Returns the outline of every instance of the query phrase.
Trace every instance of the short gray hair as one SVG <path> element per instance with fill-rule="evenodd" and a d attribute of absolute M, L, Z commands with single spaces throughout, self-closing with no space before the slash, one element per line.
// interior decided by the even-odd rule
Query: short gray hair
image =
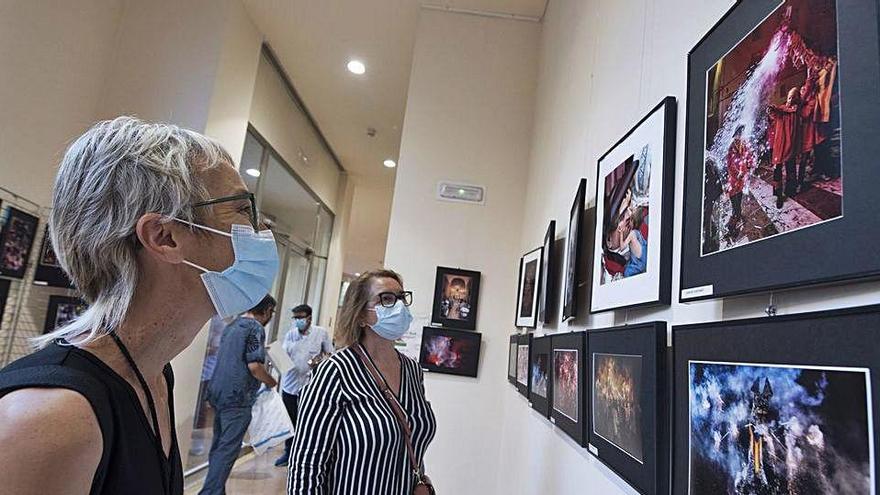
<path fill-rule="evenodd" d="M 126 317 L 140 276 L 136 259 L 140 245 L 135 232 L 138 219 L 146 213 L 158 213 L 166 219 L 178 218 L 189 221 L 201 221 L 190 205 L 208 199 L 207 189 L 194 172 L 234 162 L 218 143 L 198 133 L 169 124 L 145 122 L 132 117 L 124 116 L 97 123 L 74 142 L 64 155 L 55 181 L 49 227 L 52 244 L 62 267 L 90 307 L 75 322 L 32 340 L 38 349 L 59 338 L 81 345 L 92 341 L 118 328 Z"/>

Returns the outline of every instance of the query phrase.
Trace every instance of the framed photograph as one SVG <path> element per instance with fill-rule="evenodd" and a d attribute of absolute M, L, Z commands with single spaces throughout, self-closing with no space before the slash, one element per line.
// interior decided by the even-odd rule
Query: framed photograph
<path fill-rule="evenodd" d="M 438 267 L 436 275 L 432 317 L 432 322 L 450 328 L 472 330 L 476 329 L 476 323 L 480 282 L 481 276 L 480 272 L 454 268 Z"/>
<path fill-rule="evenodd" d="M 509 347 L 508 376 L 508 381 L 512 384 L 517 385 L 518 359 L 518 353 L 519 335 L 515 334 L 510 336 Z"/>
<path fill-rule="evenodd" d="M 680 301 L 688 301 L 880 276 L 880 258 L 862 256 L 861 246 L 874 240 L 880 219 L 873 213 L 880 168 L 864 166 L 880 154 L 880 93 L 877 3 L 828 0 L 759 0 L 738 2 L 689 54 L 687 126 Z M 809 253 L 809 259 L 828 262 L 807 262 L 797 253 Z"/>
<path fill-rule="evenodd" d="M 583 235 L 586 186 L 586 179 L 582 178 L 580 182 L 571 208 L 566 241 L 565 258 L 565 282 L 563 288 L 563 310 L 562 314 L 563 320 L 576 318 L 578 309 L 577 294 L 580 281 L 579 258 L 582 247 L 581 239 Z"/>
<path fill-rule="evenodd" d="M 49 297 L 49 301 L 46 318 L 44 325 L 44 334 L 55 330 L 70 323 L 84 313 L 87 308 L 87 304 L 82 299 L 74 297 L 53 295 Z"/>
<path fill-rule="evenodd" d="M 60 265 L 51 243 L 48 227 L 44 228 L 44 234 L 34 277 L 34 284 L 55 287 L 72 288 L 72 284 Z"/>
<path fill-rule="evenodd" d="M 35 240 L 38 224 L 38 217 L 32 215 L 10 206 L 8 210 L 8 215 L 5 223 L 0 231 L 0 275 L 14 278 L 23 279 L 26 272 L 31 250 Z"/>
<path fill-rule="evenodd" d="M 650 495 L 667 494 L 669 489 L 669 451 L 670 443 L 667 350 L 666 322 L 653 322 L 600 330 L 592 330 L 587 333 L 587 346 L 590 354 L 588 372 L 591 415 L 588 430 L 589 451 L 640 493 Z"/>
<path fill-rule="evenodd" d="M 674 494 L 764 493 L 783 494 L 875 494 L 878 488 L 876 455 L 878 410 L 876 398 L 880 396 L 880 347 L 876 346 L 880 316 L 880 306 L 674 327 Z"/>
<path fill-rule="evenodd" d="M 553 335 L 551 341 L 551 376 L 552 382 L 551 411 L 550 416 L 552 422 L 580 445 L 585 447 L 586 443 L 585 433 L 587 421 L 587 405 L 585 400 L 585 371 L 586 341 L 584 332 L 572 332 Z"/>
<path fill-rule="evenodd" d="M 551 335 L 540 337 L 533 337 L 531 346 L 530 365 L 531 386 L 529 396 L 531 407 L 545 416 L 550 417 L 550 408 L 552 393 L 550 360 L 551 362 Z"/>
<path fill-rule="evenodd" d="M 4 319 L 5 309 L 6 305 L 9 295 L 11 284 L 10 280 L 0 279 L 0 328 L 2 328 L 2 324 Z"/>
<path fill-rule="evenodd" d="M 609 310 L 670 303 L 672 249 L 672 226 L 677 102 L 672 96 L 666 98 L 598 160 L 596 188 L 597 214 L 592 265 L 591 312 L 595 313 Z"/>
<path fill-rule="evenodd" d="M 543 252 L 543 246 L 526 254 L 521 258 L 519 272 L 519 288 L 516 309 L 517 313 L 515 323 L 517 327 L 526 328 L 535 328 L 537 324 L 540 289 L 540 283 L 542 274 Z"/>
<path fill-rule="evenodd" d="M 555 220 L 551 220 L 549 224 L 544 238 L 543 251 L 540 287 L 539 308 L 539 321 L 546 324 L 551 322 L 554 314 L 553 295 L 555 284 L 554 276 L 555 272 L 554 246 L 556 233 L 555 228 L 556 224 Z"/>
<path fill-rule="evenodd" d="M 529 369 L 532 335 L 527 333 L 518 335 L 517 344 L 517 359 L 516 382 L 517 387 L 520 393 L 527 398 L 529 397 L 529 391 L 531 383 Z"/>
<path fill-rule="evenodd" d="M 481 342 L 481 334 L 476 332 L 449 329 L 433 327 L 423 327 L 422 339 L 419 362 L 423 369 L 427 371 L 464 376 L 476 377 L 478 372 Z"/>

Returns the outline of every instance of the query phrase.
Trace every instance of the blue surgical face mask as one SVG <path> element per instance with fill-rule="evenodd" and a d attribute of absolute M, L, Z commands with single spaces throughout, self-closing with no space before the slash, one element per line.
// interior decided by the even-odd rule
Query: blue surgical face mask
<path fill-rule="evenodd" d="M 306 329 L 308 325 L 308 320 L 304 318 L 294 318 L 294 325 L 297 330 L 302 331 Z"/>
<path fill-rule="evenodd" d="M 399 339 L 407 332 L 413 319 L 408 307 L 404 305 L 403 301 L 397 300 L 394 306 L 390 307 L 378 306 L 371 310 L 376 312 L 377 318 L 377 322 L 370 327 L 381 337 L 388 340 L 395 341 Z"/>
<path fill-rule="evenodd" d="M 277 249 L 273 234 L 270 230 L 255 232 L 251 226 L 236 224 L 232 226 L 231 234 L 208 227 L 177 219 L 181 222 L 213 233 L 231 238 L 235 257 L 233 264 L 222 272 L 211 271 L 186 260 L 182 262 L 203 272 L 201 277 L 218 315 L 224 318 L 231 318 L 246 312 L 258 304 L 271 289 L 278 270 L 279 262 Z"/>

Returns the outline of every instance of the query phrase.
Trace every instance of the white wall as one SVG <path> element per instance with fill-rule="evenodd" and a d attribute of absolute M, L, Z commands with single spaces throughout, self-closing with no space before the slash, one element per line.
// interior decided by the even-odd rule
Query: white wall
<path fill-rule="evenodd" d="M 556 218 L 558 236 L 564 237 L 570 205 L 579 177 L 588 177 L 588 204 L 593 205 L 597 158 L 666 95 L 678 96 L 679 106 L 673 252 L 673 299 L 677 299 L 679 284 L 681 214 L 684 154 L 684 127 L 687 53 L 733 3 L 727 0 L 551 0 L 543 23 L 536 108 L 521 250 L 540 245 L 548 220 Z M 499 473 L 495 493 L 593 493 L 609 495 L 637 493 L 532 409 L 510 385 L 504 385 L 503 445 L 500 458 L 490 462 L 512 467 Z M 731 300 L 686 304 L 674 303 L 668 308 L 613 312 L 579 320 L 577 325 L 551 325 L 547 332 L 610 326 L 630 322 L 662 320 L 677 324 L 762 315 L 770 296 L 762 295 Z M 775 295 L 780 314 L 875 303 L 880 302 L 880 283 L 862 283 L 838 288 L 810 289 Z"/>
<path fill-rule="evenodd" d="M 381 268 L 384 261 L 389 227 L 388 222 L 391 212 L 391 199 L 393 195 L 393 186 L 388 184 L 381 180 L 370 180 L 363 177 L 354 176 L 350 178 L 354 185 L 354 192 L 352 200 L 351 217 L 349 223 L 347 246 L 348 250 L 345 257 L 344 272 L 351 274 Z"/>
<path fill-rule="evenodd" d="M 334 213 L 338 211 L 337 197 L 340 172 L 329 154 L 321 144 L 317 135 L 303 111 L 296 105 L 278 73 L 265 57 L 260 57 L 250 116 L 251 123 L 296 173 Z M 308 164 L 303 163 L 299 154 L 300 148 L 308 158 Z"/>
<path fill-rule="evenodd" d="M 0 2 L 0 88 L 0 185 L 47 207 L 51 200 L 51 186 L 57 165 L 68 143 L 86 129 L 94 120 L 108 63 L 113 49 L 115 36 L 122 9 L 122 0 L 85 0 L 77 3 L 40 0 L 13 0 Z"/>
<path fill-rule="evenodd" d="M 437 436 L 429 449 L 426 460 L 429 474 L 435 479 L 439 493 L 472 494 L 495 493 L 495 474 L 510 470 L 499 462 L 501 404 L 508 391 L 505 386 L 506 344 L 513 317 L 521 217 L 523 213 L 539 30 L 538 24 L 422 10 L 418 30 L 392 210 L 385 265 L 402 273 L 407 288 L 415 292 L 414 312 L 417 326 L 429 321 L 436 265 L 479 269 L 483 275 L 476 330 L 482 332 L 483 348 L 478 379 L 428 374 L 425 385 L 439 422 Z M 486 205 L 482 206 L 435 201 L 435 184 L 443 178 L 488 186 Z"/>

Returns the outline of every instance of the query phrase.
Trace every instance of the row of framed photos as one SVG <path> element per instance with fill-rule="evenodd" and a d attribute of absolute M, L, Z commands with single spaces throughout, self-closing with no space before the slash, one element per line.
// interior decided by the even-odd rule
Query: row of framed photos
<path fill-rule="evenodd" d="M 17 279 L 24 279 L 39 226 L 39 218 L 12 206 L 7 206 L 6 219 L 0 232 L 0 276 Z M 62 269 L 52 247 L 46 227 L 34 277 L 34 284 L 55 287 L 72 288 L 71 283 Z"/>
<path fill-rule="evenodd" d="M 877 2 L 845 2 L 841 0 L 759 0 L 738 2 L 689 53 L 679 302 L 880 277 L 880 257 L 864 256 L 864 246 L 870 246 L 880 226 L 874 207 L 880 168 L 863 165 L 880 156 L 880 81 L 880 51 Z M 594 312 L 670 303 L 676 132 L 676 98 L 666 97 L 598 160 L 594 189 L 596 220 L 592 235 L 590 309 Z M 555 238 L 555 223 L 551 221 L 543 245 L 521 259 L 516 317 L 516 326 L 534 328 L 538 321 L 549 322 Z M 578 316 L 577 289 L 581 282 L 580 256 L 583 250 L 586 179 L 581 180 L 573 203 L 564 253 L 562 320 Z"/>
<path fill-rule="evenodd" d="M 69 323 L 80 316 L 87 308 L 86 303 L 81 299 L 76 297 L 57 295 L 50 295 L 47 307 L 46 317 L 44 323 L 43 334 L 48 333 Z M 0 279 L 0 324 L 2 324 L 10 293 L 11 285 L 11 281 L 7 279 Z"/>
<path fill-rule="evenodd" d="M 672 327 L 672 346 L 667 347 L 667 326 L 665 321 L 535 337 L 529 334 L 511 335 L 508 376 L 534 408 L 606 465 L 640 493 L 685 495 L 811 493 L 874 494 L 878 487 L 877 430 L 880 390 L 880 347 L 876 346 L 880 317 L 880 305 L 823 312 Z"/>

